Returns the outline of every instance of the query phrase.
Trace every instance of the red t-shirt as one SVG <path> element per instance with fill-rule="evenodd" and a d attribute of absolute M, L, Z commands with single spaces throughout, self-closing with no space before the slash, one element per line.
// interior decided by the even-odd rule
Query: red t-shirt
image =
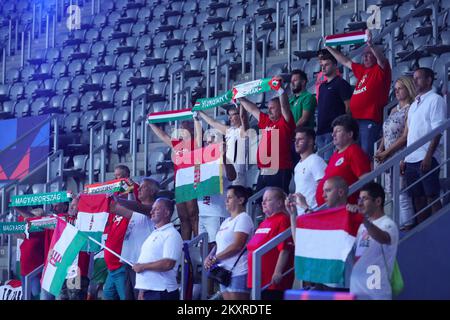
<path fill-rule="evenodd" d="M 248 272 L 247 285 L 250 289 L 252 286 L 252 255 L 255 250 L 259 248 L 273 238 L 290 227 L 290 217 L 285 213 L 281 212 L 273 215 L 265 219 L 259 226 L 254 235 L 248 243 L 247 245 L 248 255 Z M 294 246 L 292 238 L 290 238 L 281 243 L 275 248 L 263 255 L 262 260 L 261 276 L 262 286 L 264 286 L 270 283 L 274 272 L 279 255 L 282 250 L 287 249 L 292 251 L 288 263 L 282 273 L 293 267 L 293 250 Z M 293 271 L 283 278 L 281 282 L 277 285 L 273 284 L 267 289 L 276 290 L 285 290 L 291 288 L 294 277 Z"/>
<path fill-rule="evenodd" d="M 370 171 L 370 162 L 368 157 L 358 144 L 354 143 L 348 147 L 341 153 L 335 151 L 331 157 L 325 170 L 325 174 L 317 186 L 316 195 L 316 199 L 318 206 L 322 205 L 325 201 L 323 197 L 323 186 L 326 180 L 331 177 L 338 176 L 342 177 L 347 182 L 349 186 L 358 180 L 361 175 Z M 355 192 L 348 199 L 350 203 L 357 203 L 357 196 Z"/>
<path fill-rule="evenodd" d="M 289 122 L 287 122 L 282 115 L 276 122 L 270 120 L 268 114 L 260 112 L 258 127 L 262 130 L 262 137 L 258 146 L 257 159 L 258 168 L 271 168 L 272 161 L 275 161 L 274 168 L 283 169 L 292 169 L 293 165 L 291 155 L 291 146 L 295 133 L 295 123 L 291 115 Z M 279 137 L 278 141 L 274 141 L 273 147 L 279 150 L 273 157 L 276 159 L 272 159 L 272 130 L 278 129 Z M 278 159 L 278 166 L 275 165 Z"/>
<path fill-rule="evenodd" d="M 370 68 L 365 68 L 362 64 L 352 63 L 352 70 L 355 76 L 358 80 L 350 101 L 350 109 L 353 118 L 358 119 L 371 120 L 382 124 L 383 110 L 388 101 L 391 82 L 391 69 L 389 63 L 386 62 L 384 70 L 377 64 L 376 64 Z"/>
<path fill-rule="evenodd" d="M 175 140 L 171 140 L 173 152 L 172 153 L 172 161 L 174 164 L 174 170 L 176 174 L 176 172 L 180 163 L 186 163 L 188 162 L 192 164 L 194 163 L 194 153 L 192 153 L 195 147 L 193 139 L 185 141 L 181 140 L 173 139 Z M 190 151 L 190 155 L 185 155 L 189 153 Z"/>
<path fill-rule="evenodd" d="M 108 230 L 108 236 L 105 243 L 105 246 L 120 255 L 122 250 L 123 242 L 128 225 L 129 219 L 125 217 L 118 215 L 114 215 L 110 214 L 111 219 L 108 220 L 110 224 Z M 104 249 L 104 257 L 107 268 L 111 271 L 118 269 L 122 266 L 120 259 L 115 256 L 108 251 Z"/>
<path fill-rule="evenodd" d="M 20 247 L 20 270 L 21 276 L 25 276 L 44 263 L 45 236 L 44 232 L 33 232 L 29 234 L 29 239 L 24 239 Z M 21 215 L 18 218 L 19 223 L 26 220 Z M 31 221 L 33 220 L 40 219 L 40 216 L 35 218 L 27 218 L 26 221 Z"/>

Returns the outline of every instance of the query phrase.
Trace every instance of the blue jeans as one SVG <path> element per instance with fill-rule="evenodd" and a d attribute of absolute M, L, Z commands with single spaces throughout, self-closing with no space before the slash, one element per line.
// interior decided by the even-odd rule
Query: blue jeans
<path fill-rule="evenodd" d="M 129 292 L 129 286 L 127 286 L 128 276 L 125 265 L 123 265 L 117 269 L 112 271 L 108 269 L 108 274 L 103 289 L 103 300 L 132 300 L 133 292 Z"/>
<path fill-rule="evenodd" d="M 332 134 L 330 133 L 324 133 L 326 134 L 317 135 L 316 138 L 316 143 L 317 151 L 318 151 L 323 148 L 329 144 L 333 142 Z M 332 155 L 334 150 L 334 146 L 330 146 L 326 151 L 318 153 L 318 155 L 322 157 L 326 162 L 328 162 Z"/>
<path fill-rule="evenodd" d="M 361 147 L 366 153 L 369 157 L 371 162 L 374 154 L 374 144 L 380 137 L 381 130 L 382 126 L 374 121 L 368 120 L 356 120 L 359 126 L 359 143 Z"/>

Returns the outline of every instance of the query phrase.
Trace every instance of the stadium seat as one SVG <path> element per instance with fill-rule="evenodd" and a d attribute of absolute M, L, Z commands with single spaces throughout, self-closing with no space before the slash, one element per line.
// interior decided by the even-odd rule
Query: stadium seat
<path fill-rule="evenodd" d="M 130 105 L 131 100 L 131 96 L 129 92 L 129 91 L 124 88 L 123 88 L 116 92 L 116 93 L 114 96 L 114 107 L 118 108 L 124 106 Z"/>
<path fill-rule="evenodd" d="M 24 117 L 30 116 L 31 114 L 31 108 L 30 101 L 28 100 L 22 100 L 18 102 L 15 107 L 15 116 L 19 118 Z"/>
<path fill-rule="evenodd" d="M 92 104 L 92 102 L 96 100 L 96 96 L 98 95 L 94 92 L 86 92 L 83 96 L 82 94 L 80 101 L 81 111 L 85 112 L 91 110 L 95 109 L 95 108 Z"/>
<path fill-rule="evenodd" d="M 21 71 L 21 73 L 20 78 L 21 78 L 23 82 L 27 82 L 31 80 L 35 72 L 36 72 L 34 66 L 32 65 L 27 65 L 29 66 L 25 66 Z"/>
<path fill-rule="evenodd" d="M 113 116 L 113 126 L 116 128 L 130 127 L 130 111 L 126 108 L 121 108 L 117 110 L 116 111 Z"/>
<path fill-rule="evenodd" d="M 15 101 L 9 100 L 11 101 L 7 101 L 3 102 L 2 107 L 3 105 L 2 111 L 0 111 L 0 119 L 7 119 L 14 118 L 15 116 L 15 105 L 18 103 Z"/>
<path fill-rule="evenodd" d="M 22 99 L 24 97 L 25 91 L 23 86 L 22 83 L 16 83 L 12 85 L 9 90 L 9 98 L 14 101 Z"/>
<path fill-rule="evenodd" d="M 11 68 L 7 70 L 5 77 L 5 83 L 10 84 L 21 81 L 20 80 L 20 73 L 19 69 L 15 68 Z"/>
<path fill-rule="evenodd" d="M 32 99 L 36 90 L 39 89 L 41 81 L 30 81 L 25 87 L 24 94 L 24 98 L 28 99 Z"/>

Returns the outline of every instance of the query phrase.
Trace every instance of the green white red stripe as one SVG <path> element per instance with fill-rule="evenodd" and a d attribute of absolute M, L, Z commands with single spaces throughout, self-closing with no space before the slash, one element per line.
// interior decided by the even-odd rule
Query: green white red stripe
<path fill-rule="evenodd" d="M 75 226 L 86 235 L 91 237 L 101 243 L 102 236 L 109 216 L 109 203 L 110 199 L 108 195 L 104 194 L 94 194 L 90 195 L 81 193 L 78 205 L 78 212 L 77 219 L 75 223 Z M 96 252 L 100 250 L 100 246 L 91 241 L 89 241 L 86 248 L 83 248 L 83 251 L 92 252 Z"/>
<path fill-rule="evenodd" d="M 229 90 L 223 94 L 216 97 L 209 98 L 205 98 L 197 99 L 197 100 L 192 110 L 195 111 L 199 111 L 218 107 L 231 102 L 232 94 L 232 92 L 233 91 Z"/>
<path fill-rule="evenodd" d="M 123 193 L 127 193 L 132 191 L 134 186 L 132 182 L 127 179 L 118 179 L 112 180 L 107 182 L 92 184 L 85 186 L 84 193 L 89 194 L 102 194 L 118 192 Z"/>
<path fill-rule="evenodd" d="M 232 98 L 233 100 L 239 98 L 256 94 L 258 94 L 272 90 L 278 91 L 281 87 L 281 83 L 277 79 L 271 78 L 264 78 L 262 79 L 256 80 L 241 84 L 237 85 L 232 89 L 233 93 Z"/>
<path fill-rule="evenodd" d="M 175 185 L 175 192 L 176 202 L 180 203 L 205 196 L 223 193 L 222 168 L 220 146 L 218 143 L 201 149 L 196 149 L 194 152 L 194 163 L 183 163 L 179 164 L 176 174 Z M 192 159 L 192 157 L 187 157 L 187 159 Z"/>
<path fill-rule="evenodd" d="M 192 109 L 181 109 L 183 110 L 168 111 L 160 112 L 156 112 L 149 114 L 147 119 L 149 124 L 150 123 L 162 123 L 172 121 L 184 120 L 188 119 L 192 119 L 193 114 L 191 110 Z"/>
<path fill-rule="evenodd" d="M 356 31 L 358 32 L 354 32 L 338 34 L 333 35 L 325 36 L 325 45 L 328 46 L 349 45 L 352 44 L 358 44 L 365 43 L 367 40 L 367 36 L 365 31 Z"/>
<path fill-rule="evenodd" d="M 41 281 L 42 288 L 55 296 L 59 295 L 61 289 L 66 277 L 68 269 L 72 264 L 81 249 L 87 241 L 87 238 L 80 233 L 77 229 L 65 221 L 58 219 L 57 223 L 51 242 L 47 259 L 45 265 L 43 275 Z"/>
<path fill-rule="evenodd" d="M 295 272 L 297 279 L 318 283 L 331 283 L 344 284 L 344 273 L 345 261 L 354 244 L 358 228 L 362 221 L 362 216 L 359 214 L 348 213 L 344 206 L 320 211 L 316 213 L 300 216 L 297 218 L 295 251 Z"/>

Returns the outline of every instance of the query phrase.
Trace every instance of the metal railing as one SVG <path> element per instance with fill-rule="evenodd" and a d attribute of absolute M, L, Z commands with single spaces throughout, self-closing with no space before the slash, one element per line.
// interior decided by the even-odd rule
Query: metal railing
<path fill-rule="evenodd" d="M 94 156 L 100 151 L 100 165 L 99 182 L 105 182 L 105 153 L 107 149 L 105 134 L 106 123 L 102 121 L 101 121 L 90 128 L 89 153 L 89 184 L 94 183 Z M 99 146 L 95 146 L 95 142 L 97 141 L 94 137 L 100 129 L 100 137 L 101 141 Z"/>
<path fill-rule="evenodd" d="M 252 18 L 242 26 L 242 45 L 241 60 L 242 58 L 241 65 L 241 73 L 244 74 L 246 73 L 246 55 L 247 35 L 247 28 L 249 25 L 253 25 L 254 27 L 254 18 Z M 255 33 L 256 35 L 256 30 Z"/>
<path fill-rule="evenodd" d="M 207 275 L 203 267 L 204 261 L 208 254 L 208 233 L 202 233 L 193 239 L 189 241 L 184 241 L 188 243 L 188 248 L 190 249 L 199 244 L 201 244 L 202 272 L 201 273 L 201 300 L 207 300 L 207 292 L 208 288 L 207 283 L 208 280 Z M 187 279 L 187 275 L 185 273 L 184 268 L 182 268 L 181 277 L 181 299 L 183 299 L 185 295 L 185 291 L 184 290 Z M 182 254 L 183 262 L 185 259 L 185 255 L 183 250 L 183 256 Z"/>
<path fill-rule="evenodd" d="M 296 16 L 297 16 L 297 33 L 296 37 L 297 45 L 297 50 L 300 51 L 301 49 L 301 15 L 303 8 L 298 8 L 300 9 L 297 9 L 293 12 L 288 14 L 287 17 L 286 30 L 290 31 L 292 27 L 292 18 Z M 287 42 L 288 62 L 288 70 L 291 70 L 292 58 L 292 47 L 291 32 L 287 32 L 287 36 L 286 38 Z"/>
<path fill-rule="evenodd" d="M 137 129 L 140 124 L 141 128 L 141 141 L 144 145 L 144 149 L 146 149 L 145 146 L 147 146 L 147 150 L 143 150 L 147 155 L 146 151 L 148 151 L 148 129 L 146 123 L 146 115 L 147 95 L 145 92 L 144 94 L 131 101 L 130 138 L 130 151 L 132 162 L 132 167 L 131 172 L 133 176 L 137 176 L 137 155 L 138 149 L 137 140 Z M 135 101 L 141 101 L 141 110 L 140 115 L 136 117 L 136 112 Z M 144 163 L 144 176 L 147 173 L 148 163 Z M 144 162 L 148 162 L 147 157 L 144 157 Z"/>
<path fill-rule="evenodd" d="M 34 278 L 35 278 L 43 271 L 44 265 L 42 264 L 31 272 L 23 277 L 23 295 L 22 293 L 23 300 L 31 300 L 32 296 L 31 297 L 32 292 L 31 283 Z"/>

